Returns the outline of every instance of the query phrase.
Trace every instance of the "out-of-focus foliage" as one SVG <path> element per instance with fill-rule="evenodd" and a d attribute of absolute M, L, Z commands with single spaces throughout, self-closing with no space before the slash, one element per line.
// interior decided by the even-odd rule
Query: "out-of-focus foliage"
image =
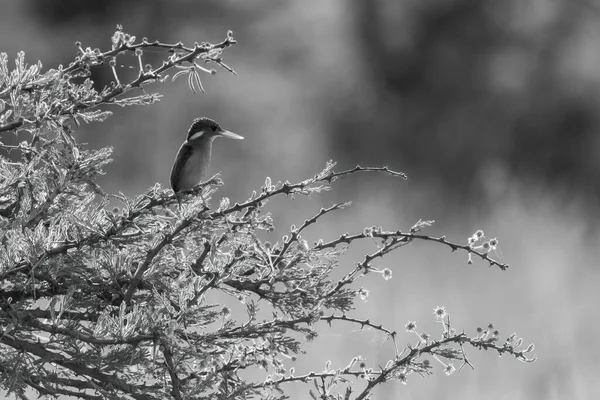
<path fill-rule="evenodd" d="M 369 161 L 382 156 L 401 160 L 403 165 L 428 166 L 423 176 L 437 182 L 461 200 L 478 198 L 485 189 L 486 179 L 493 179 L 498 166 L 509 177 L 518 176 L 537 180 L 549 186 L 568 184 L 573 191 L 600 193 L 598 132 L 600 124 L 596 111 L 600 92 L 600 70 L 592 65 L 598 65 L 597 28 L 600 8 L 596 2 L 587 0 L 533 1 L 458 0 L 454 1 L 399 1 L 374 0 L 352 2 L 349 11 L 353 18 L 361 69 L 360 90 L 365 92 L 342 106 L 343 110 L 330 120 L 332 143 L 344 143 L 347 158 Z"/>

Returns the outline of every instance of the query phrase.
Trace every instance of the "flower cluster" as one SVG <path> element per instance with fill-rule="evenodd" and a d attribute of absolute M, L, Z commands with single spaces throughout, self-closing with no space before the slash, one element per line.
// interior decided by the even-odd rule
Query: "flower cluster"
<path fill-rule="evenodd" d="M 468 247 L 478 252 L 486 254 L 491 253 L 501 258 L 501 253 L 498 246 L 498 239 L 494 238 L 487 240 L 482 230 L 478 230 L 467 239 Z M 468 264 L 473 264 L 472 254 L 470 251 L 468 254 Z"/>

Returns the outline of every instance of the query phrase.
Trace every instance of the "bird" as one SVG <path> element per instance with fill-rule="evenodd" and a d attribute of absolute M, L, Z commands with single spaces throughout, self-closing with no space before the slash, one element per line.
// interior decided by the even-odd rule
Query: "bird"
<path fill-rule="evenodd" d="M 170 183 L 173 190 L 176 194 L 187 191 L 195 187 L 204 177 L 208 169 L 210 163 L 213 140 L 218 137 L 223 137 L 233 139 L 244 139 L 244 137 L 224 129 L 215 121 L 205 117 L 200 118 L 196 118 L 189 129 L 185 140 L 181 146 L 178 152 L 173 165 L 170 176 Z"/>

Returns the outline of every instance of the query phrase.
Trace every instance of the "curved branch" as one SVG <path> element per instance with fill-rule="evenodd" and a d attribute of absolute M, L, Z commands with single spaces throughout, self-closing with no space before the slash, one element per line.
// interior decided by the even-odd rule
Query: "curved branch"
<path fill-rule="evenodd" d="M 271 198 L 281 194 L 289 195 L 300 194 L 311 194 L 304 191 L 312 188 L 315 183 L 324 182 L 330 183 L 340 177 L 359 172 L 383 172 L 397 177 L 401 177 L 407 179 L 406 174 L 391 170 L 387 167 L 362 167 L 359 165 L 351 169 L 339 172 L 335 172 L 331 169 L 336 165 L 332 163 L 321 173 L 314 176 L 313 178 L 294 184 L 287 181 L 283 183 L 279 187 L 272 190 L 268 188 L 264 188 L 262 193 L 256 197 L 242 203 L 237 203 L 230 207 L 224 210 L 213 212 L 207 216 L 211 219 L 220 217 L 246 209 L 252 209 L 259 208 L 260 204 Z"/>
<path fill-rule="evenodd" d="M 333 248 L 342 243 L 349 244 L 355 240 L 369 238 L 379 238 L 385 240 L 396 239 L 406 242 L 413 239 L 432 241 L 443 244 L 451 248 L 451 251 L 462 250 L 475 255 L 488 262 L 489 262 L 490 266 L 497 266 L 503 271 L 509 268 L 508 264 L 501 263 L 489 257 L 488 253 L 479 252 L 468 246 L 448 241 L 445 236 L 437 237 L 430 236 L 413 233 L 399 231 L 375 232 L 351 234 L 342 234 L 339 238 L 313 246 L 315 250 L 323 250 L 329 248 Z"/>

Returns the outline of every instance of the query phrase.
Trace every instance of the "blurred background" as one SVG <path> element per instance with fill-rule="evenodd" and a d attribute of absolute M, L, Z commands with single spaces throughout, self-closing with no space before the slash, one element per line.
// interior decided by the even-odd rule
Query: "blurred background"
<path fill-rule="evenodd" d="M 513 332 L 536 344 L 537 363 L 525 364 L 473 350 L 468 353 L 477 370 L 466 369 L 448 378 L 434 360 L 434 377 L 409 376 L 407 387 L 393 381 L 375 391 L 376 398 L 515 399 L 593 399 L 600 393 L 600 346 L 596 343 L 600 324 L 594 321 L 600 296 L 598 200 L 600 193 L 600 2 L 589 0 L 326 0 L 188 0 L 20 1 L 0 0 L 0 50 L 13 58 L 23 49 L 30 63 L 41 60 L 45 68 L 68 64 L 76 54 L 76 39 L 85 47 L 108 49 L 116 23 L 134 36 L 167 42 L 219 42 L 230 28 L 240 43 L 226 51 L 224 60 L 240 74 L 234 77 L 223 70 L 204 78 L 205 95 L 192 95 L 184 79 L 152 87 L 164 95 L 161 102 L 149 107 L 117 109 L 106 123 L 81 126 L 77 138 L 95 148 L 114 146 L 114 161 L 100 183 L 106 191 L 136 195 L 158 182 L 166 186 L 172 162 L 193 118 L 208 115 L 230 130 L 245 136 L 246 141 L 216 141 L 211 172 L 222 172 L 226 185 L 218 194 L 242 201 L 269 176 L 274 180 L 298 181 L 318 172 L 330 158 L 338 161 L 339 169 L 359 165 L 386 165 L 409 174 L 409 181 L 374 175 L 363 175 L 336 182 L 336 190 L 314 199 L 278 200 L 269 204 L 280 236 L 324 205 L 352 199 L 351 209 L 328 217 L 306 234 L 312 240 L 361 230 L 366 224 L 406 230 L 420 218 L 437 220 L 428 233 L 462 243 L 478 228 L 500 241 L 502 261 L 511 265 L 506 273 L 478 261 L 467 266 L 467 256 L 431 243 L 413 243 L 376 264 L 393 270 L 392 281 L 371 273 L 361 284 L 372 292 L 367 302 L 358 301 L 353 317 L 374 319 L 399 332 L 398 343 L 416 342 L 403 328 L 408 320 L 416 320 L 419 332 L 440 333 L 432 314 L 434 306 L 445 304 L 457 329 L 471 333 L 492 321 L 503 339 Z M 394 349 L 380 333 L 333 322 L 295 363 L 296 374 L 322 369 L 328 359 L 334 368 L 345 365 L 359 353 L 373 366 L 384 365 Z M 346 273 L 365 252 L 374 252 L 375 244 L 366 241 L 348 254 L 339 274 Z M 135 57 L 119 57 L 121 82 L 137 75 Z M 112 80 L 108 67 L 93 71 L 98 89 Z M 145 52 L 145 63 L 160 63 L 162 54 Z M 296 384 L 294 398 L 306 398 L 308 388 Z"/>

